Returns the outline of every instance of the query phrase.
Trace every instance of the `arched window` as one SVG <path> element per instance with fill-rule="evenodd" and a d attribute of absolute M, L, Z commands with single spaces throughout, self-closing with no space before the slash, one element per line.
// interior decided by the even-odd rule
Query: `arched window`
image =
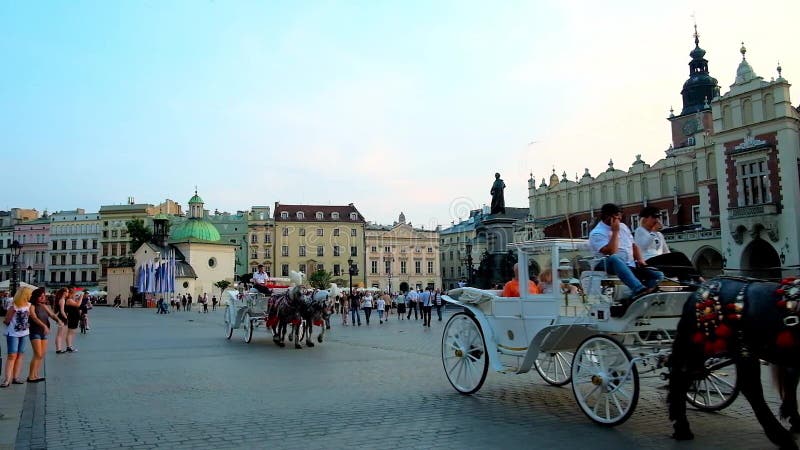
<path fill-rule="evenodd" d="M 753 123 L 753 108 L 752 103 L 748 98 L 742 102 L 742 111 L 743 125 L 745 125 Z"/>
<path fill-rule="evenodd" d="M 318 211 L 315 214 L 316 219 L 318 220 L 322 220 L 324 218 L 324 214 L 322 212 Z"/>
<path fill-rule="evenodd" d="M 732 116 L 730 105 L 725 105 L 722 109 L 723 129 L 729 129 L 733 127 Z"/>
<path fill-rule="evenodd" d="M 769 120 L 775 118 L 775 104 L 773 96 L 770 94 L 765 94 L 763 102 L 764 116 L 765 120 Z"/>
<path fill-rule="evenodd" d="M 304 219 L 304 212 L 300 211 L 299 210 L 296 214 L 297 219 Z"/>

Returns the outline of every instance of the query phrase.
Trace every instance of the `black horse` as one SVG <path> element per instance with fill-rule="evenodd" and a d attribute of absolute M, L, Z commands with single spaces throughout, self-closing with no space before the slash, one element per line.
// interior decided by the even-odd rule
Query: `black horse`
<path fill-rule="evenodd" d="M 328 298 L 330 293 L 325 290 L 316 290 L 311 293 L 308 299 L 303 305 L 301 309 L 301 313 L 305 327 L 304 331 L 305 337 L 305 343 L 307 347 L 314 347 L 311 337 L 314 325 L 320 326 L 321 330 L 317 338 L 318 343 L 322 343 L 324 338 L 325 324 L 331 313 L 331 307 Z"/>
<path fill-rule="evenodd" d="M 800 431 L 800 415 L 798 415 L 796 391 L 800 372 L 800 279 L 788 278 L 776 283 L 744 278 L 720 277 L 704 283 L 684 306 L 670 358 L 671 369 L 668 398 L 670 419 L 673 423 L 675 440 L 688 440 L 694 437 L 686 416 L 686 394 L 691 382 L 703 373 L 705 359 L 714 356 L 728 356 L 734 361 L 737 371 L 738 385 L 752 407 L 768 438 L 782 449 L 798 449 L 791 433 Z M 781 416 L 790 420 L 791 431 L 785 429 L 771 412 L 764 398 L 760 376 L 760 359 L 775 364 L 776 380 L 783 400 L 780 410 Z"/>

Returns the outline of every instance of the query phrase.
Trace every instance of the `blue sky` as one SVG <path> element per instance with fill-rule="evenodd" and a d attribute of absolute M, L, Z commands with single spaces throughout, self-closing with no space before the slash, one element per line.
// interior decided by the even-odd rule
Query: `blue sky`
<path fill-rule="evenodd" d="M 81 207 L 90 211 L 134 197 L 137 202 L 157 203 L 168 197 L 185 205 L 196 184 L 207 208 L 232 211 L 275 203 L 355 204 L 369 220 L 389 224 L 402 210 L 415 225 L 446 225 L 490 200 L 488 191 L 496 171 L 504 176 L 507 205 L 527 207 L 527 179 L 531 170 L 537 178 L 566 171 L 570 179 L 587 168 L 596 176 L 613 157 L 616 167 L 626 170 L 639 154 L 650 164 L 662 157 L 671 137 L 666 119 L 670 105 L 680 110 L 680 89 L 687 76 L 694 13 L 712 73 L 726 92 L 734 78 L 743 40 L 755 72 L 769 81 L 779 60 L 788 81 L 800 82 L 800 58 L 794 45 L 800 1 L 770 1 L 769 9 L 755 10 L 750 2 L 616 2 L 342 1 L 8 1 L 0 3 L 0 49 L 6 70 L 0 71 L 0 155 L 5 171 L 0 208 L 31 207 L 53 211 Z"/>

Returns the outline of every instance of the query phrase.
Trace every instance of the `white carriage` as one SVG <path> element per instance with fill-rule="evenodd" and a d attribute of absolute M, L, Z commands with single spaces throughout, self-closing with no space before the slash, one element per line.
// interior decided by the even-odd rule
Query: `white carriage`
<path fill-rule="evenodd" d="M 597 261 L 588 256 L 588 242 L 584 240 L 546 239 L 509 245 L 518 253 L 520 298 L 499 297 L 500 292 L 466 287 L 452 290 L 444 297 L 449 303 L 463 307 L 465 311 L 453 314 L 444 328 L 442 342 L 442 359 L 445 372 L 452 386 L 461 394 L 471 394 L 481 389 L 490 368 L 497 372 L 522 374 L 534 368 L 548 384 L 560 386 L 570 382 L 579 408 L 594 422 L 608 426 L 620 425 L 633 413 L 639 398 L 640 375 L 667 378 L 666 363 L 683 306 L 691 293 L 681 286 L 661 286 L 662 291 L 641 297 L 626 307 L 614 300 L 628 296 L 617 278 L 592 270 Z M 697 378 L 686 400 L 699 409 L 711 411 L 721 409 L 732 403 L 738 393 L 734 370 L 726 370 L 730 360 L 708 360 L 706 372 Z M 572 263 L 584 260 L 587 264 L 581 275 L 581 294 L 571 294 L 555 269 L 550 284 L 542 283 L 545 294 L 527 293 L 529 260 L 535 260 L 541 266 L 563 269 L 566 258 Z"/>
<path fill-rule="evenodd" d="M 254 329 L 262 326 L 266 327 L 269 310 L 269 296 L 254 291 L 246 292 L 241 292 L 234 290 L 225 291 L 227 305 L 224 313 L 225 335 L 227 339 L 231 339 L 234 329 L 242 329 L 242 337 L 245 343 L 250 343 L 253 337 Z M 287 288 L 289 279 L 270 279 L 268 285 L 274 293 L 284 292 Z"/>

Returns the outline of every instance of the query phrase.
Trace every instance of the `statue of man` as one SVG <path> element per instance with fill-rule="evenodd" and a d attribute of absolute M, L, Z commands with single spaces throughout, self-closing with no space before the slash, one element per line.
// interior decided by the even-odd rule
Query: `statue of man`
<path fill-rule="evenodd" d="M 501 178 L 499 173 L 495 173 L 495 180 L 492 186 L 490 193 L 492 195 L 491 206 L 490 214 L 505 214 L 504 188 L 507 187 Z"/>

